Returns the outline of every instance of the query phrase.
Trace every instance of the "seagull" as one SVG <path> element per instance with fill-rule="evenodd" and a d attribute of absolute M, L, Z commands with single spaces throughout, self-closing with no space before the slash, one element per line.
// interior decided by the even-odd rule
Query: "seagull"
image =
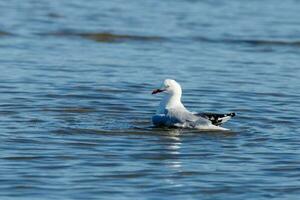
<path fill-rule="evenodd" d="M 163 85 L 160 89 L 153 90 L 152 94 L 165 93 L 164 97 L 160 103 L 155 115 L 152 117 L 152 121 L 155 126 L 161 126 L 183 128 L 194 128 L 204 130 L 228 130 L 228 129 L 221 127 L 222 124 L 230 119 L 236 115 L 235 113 L 220 114 L 212 113 L 199 113 L 191 112 L 185 108 L 181 101 L 182 91 L 180 84 L 174 80 L 170 79 L 165 79 Z"/>

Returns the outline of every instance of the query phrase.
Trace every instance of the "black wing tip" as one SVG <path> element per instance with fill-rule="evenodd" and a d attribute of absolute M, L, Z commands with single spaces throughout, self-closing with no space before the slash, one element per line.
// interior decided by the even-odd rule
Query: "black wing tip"
<path fill-rule="evenodd" d="M 230 113 L 228 114 L 232 117 L 236 116 L 236 113 L 232 112 L 234 113 Z"/>

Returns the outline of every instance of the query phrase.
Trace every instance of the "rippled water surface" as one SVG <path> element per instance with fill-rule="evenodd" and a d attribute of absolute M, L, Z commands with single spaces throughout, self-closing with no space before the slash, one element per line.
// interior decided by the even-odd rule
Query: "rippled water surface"
<path fill-rule="evenodd" d="M 60 0 L 46 1 L 25 0 L 0 1 L 0 151 L 0 199 L 195 199 L 298 199 L 300 195 L 300 130 L 299 126 L 300 100 L 300 2 L 291 0 L 239 1 L 187 0 L 161 1 L 157 0 L 107 1 Z M 236 112 L 238 116 L 225 125 L 231 132 L 202 132 L 194 130 L 165 129 L 152 127 L 150 119 L 160 101 L 160 96 L 151 96 L 151 90 L 158 87 L 164 78 L 173 78 L 182 84 L 184 105 L 193 111 L 222 112 Z"/>

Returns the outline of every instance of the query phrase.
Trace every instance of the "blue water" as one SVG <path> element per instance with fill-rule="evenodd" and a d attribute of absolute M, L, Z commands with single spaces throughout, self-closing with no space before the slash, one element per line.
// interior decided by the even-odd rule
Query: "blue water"
<path fill-rule="evenodd" d="M 61 1 L 12 0 L 0 2 L 0 200 L 33 199 L 152 199 L 298 199 L 300 195 L 300 129 L 299 125 L 300 99 L 300 2 L 291 0 L 283 1 L 276 0 L 254 1 L 179 0 L 85 1 L 81 0 Z M 152 126 L 151 119 L 162 96 L 151 96 L 151 90 L 159 87 L 165 78 L 175 78 L 183 86 L 183 101 L 188 109 L 198 112 L 236 112 L 237 116 L 225 125 L 231 132 L 202 132 L 195 130 L 183 130 L 156 128 Z"/>

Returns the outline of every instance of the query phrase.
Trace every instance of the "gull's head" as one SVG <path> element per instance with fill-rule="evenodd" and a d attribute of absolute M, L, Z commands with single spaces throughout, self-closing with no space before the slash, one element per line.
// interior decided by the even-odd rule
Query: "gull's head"
<path fill-rule="evenodd" d="M 163 83 L 161 88 L 153 90 L 152 94 L 155 94 L 163 92 L 167 93 L 171 95 L 181 95 L 182 92 L 181 87 L 175 80 L 169 79 L 165 79 Z"/>

